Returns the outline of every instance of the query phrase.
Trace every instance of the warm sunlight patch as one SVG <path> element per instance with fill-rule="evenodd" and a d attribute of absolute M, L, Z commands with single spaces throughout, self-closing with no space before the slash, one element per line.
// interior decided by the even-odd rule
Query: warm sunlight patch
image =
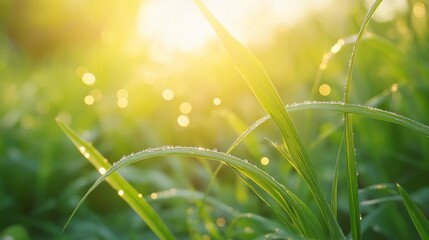
<path fill-rule="evenodd" d="M 264 165 L 265 166 L 269 164 L 269 158 L 267 157 L 262 157 L 260 161 L 262 165 Z"/>
<path fill-rule="evenodd" d="M 222 102 L 220 98 L 214 98 L 213 100 L 213 104 L 217 106 L 219 106 L 221 103 Z"/>
<path fill-rule="evenodd" d="M 188 102 L 185 102 L 181 103 L 179 108 L 181 112 L 181 113 L 185 114 L 189 114 L 192 110 L 192 105 Z"/>
<path fill-rule="evenodd" d="M 169 101 L 173 99 L 174 97 L 174 91 L 171 89 L 167 88 L 163 90 L 162 95 L 163 99 L 167 101 Z"/>
<path fill-rule="evenodd" d="M 88 95 L 86 96 L 85 96 L 84 100 L 85 104 L 90 105 L 92 105 L 95 101 L 94 97 L 92 95 Z"/>
<path fill-rule="evenodd" d="M 89 72 L 87 72 L 82 75 L 82 80 L 84 84 L 89 85 L 93 85 L 96 81 L 95 75 Z"/>
<path fill-rule="evenodd" d="M 420 2 L 416 2 L 415 4 L 414 2 L 413 9 L 413 13 L 416 18 L 424 18 L 426 15 L 426 8 L 424 4 L 425 3 Z"/>
<path fill-rule="evenodd" d="M 278 28 L 291 26 L 304 18 L 307 13 L 322 8 L 328 4 L 331 0 L 314 0 L 308 1 L 290 0 L 286 1 L 282 0 L 261 1 L 237 0 L 233 1 L 225 0 L 205 0 L 204 2 L 207 6 L 222 23 L 239 39 L 246 44 L 266 44 L 274 37 L 275 32 Z M 174 51 L 190 52 L 202 48 L 210 40 L 215 38 L 214 32 L 202 16 L 192 1 L 160 0 L 148 0 L 142 4 L 138 14 L 137 25 L 137 33 L 143 39 L 150 40 L 151 46 L 155 48 L 159 58 L 160 50 L 169 52 Z"/>
<path fill-rule="evenodd" d="M 185 127 L 189 126 L 190 122 L 190 120 L 188 116 L 184 115 L 180 115 L 177 119 L 177 123 L 180 125 L 178 126 Z"/>
<path fill-rule="evenodd" d="M 319 93 L 323 96 L 327 96 L 329 95 L 331 91 L 331 87 L 327 84 L 322 84 L 319 88 Z"/>

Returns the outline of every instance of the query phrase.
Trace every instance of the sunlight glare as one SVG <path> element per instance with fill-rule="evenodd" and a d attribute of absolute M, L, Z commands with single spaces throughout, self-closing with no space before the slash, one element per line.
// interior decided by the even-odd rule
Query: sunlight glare
<path fill-rule="evenodd" d="M 82 75 L 82 80 L 84 84 L 89 85 L 93 85 L 96 81 L 95 75 L 89 72 L 87 72 Z"/>
<path fill-rule="evenodd" d="M 318 10 L 328 5 L 333 0 L 311 0 L 307 1 L 291 0 L 287 1 L 281 0 L 262 1 L 256 0 L 237 0 L 233 1 L 225 0 L 205 0 L 204 3 L 221 23 L 239 40 L 245 44 L 262 45 L 269 43 L 275 36 L 276 30 L 283 27 L 289 27 L 295 24 L 304 18 L 309 12 Z M 150 40 L 151 48 L 155 48 L 158 56 L 160 55 L 158 50 L 190 52 L 200 49 L 206 45 L 208 41 L 215 38 L 214 32 L 192 1 L 160 0 L 148 0 L 143 3 L 139 9 L 136 27 L 137 34 L 141 39 Z"/>
<path fill-rule="evenodd" d="M 420 2 L 416 2 L 415 4 L 414 2 L 413 9 L 413 13 L 416 18 L 424 18 L 426 15 L 426 8 L 424 4 L 425 3 Z"/>
<path fill-rule="evenodd" d="M 92 105 L 95 101 L 94 97 L 91 95 L 87 95 L 84 99 L 85 104 L 90 105 Z"/>
<path fill-rule="evenodd" d="M 167 88 L 163 90 L 162 95 L 163 99 L 167 101 L 169 101 L 173 99 L 174 97 L 174 91 L 171 89 Z"/>
<path fill-rule="evenodd" d="M 192 105 L 188 102 L 185 102 L 181 103 L 179 108 L 181 112 L 181 113 L 185 114 L 189 114 L 192 110 Z"/>
<path fill-rule="evenodd" d="M 177 119 L 177 124 L 178 122 L 179 126 L 184 127 L 188 127 L 190 123 L 190 120 L 188 116 L 184 115 L 180 115 Z"/>
<path fill-rule="evenodd" d="M 389 0 L 391 1 L 386 1 L 382 2 L 375 13 L 374 12 L 373 18 L 375 21 L 382 22 L 386 22 L 394 20 L 397 16 L 406 13 L 408 10 L 408 4 L 406 0 Z M 368 9 L 371 7 L 374 2 L 373 0 L 366 0 L 365 3 Z"/>
<path fill-rule="evenodd" d="M 329 95 L 331 91 L 331 87 L 327 84 L 322 84 L 319 88 L 319 93 L 323 96 L 327 96 Z"/>
<path fill-rule="evenodd" d="M 119 98 L 117 101 L 117 106 L 120 108 L 126 108 L 128 105 L 128 99 L 126 98 Z"/>
<path fill-rule="evenodd" d="M 260 161 L 262 165 L 264 165 L 265 166 L 269 164 L 269 158 L 267 157 L 262 157 Z"/>
<path fill-rule="evenodd" d="M 219 98 L 214 98 L 213 101 L 213 103 L 215 106 L 219 106 L 221 103 L 221 99 Z"/>
<path fill-rule="evenodd" d="M 117 91 L 117 98 L 128 98 L 128 91 L 124 89 L 121 89 Z"/>

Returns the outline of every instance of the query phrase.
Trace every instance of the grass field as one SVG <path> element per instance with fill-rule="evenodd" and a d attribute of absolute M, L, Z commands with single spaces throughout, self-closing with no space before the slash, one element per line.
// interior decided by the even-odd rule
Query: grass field
<path fill-rule="evenodd" d="M 386 20 L 388 1 L 368 4 L 360 1 L 334 4 L 314 12 L 292 27 L 278 28 L 269 43 L 248 46 L 235 39 L 233 31 L 224 27 L 202 0 L 194 0 L 195 9 L 216 33 L 217 39 L 207 42 L 205 47 L 191 52 L 150 48 L 156 43 L 135 37 L 136 19 L 139 2 L 104 4 L 98 1 L 74 6 L 56 2 L 44 15 L 34 10 L 45 8 L 32 0 L 27 0 L 23 6 L 7 1 L 0 5 L 0 228 L 1 239 L 202 239 L 429 239 L 429 179 L 429 43 L 427 1 L 408 1 Z"/>

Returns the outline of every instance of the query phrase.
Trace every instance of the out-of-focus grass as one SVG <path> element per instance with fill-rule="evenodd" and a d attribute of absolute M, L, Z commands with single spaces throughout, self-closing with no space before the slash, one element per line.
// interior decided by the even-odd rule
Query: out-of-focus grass
<path fill-rule="evenodd" d="M 87 139 L 92 141 L 110 159 L 118 159 L 124 154 L 148 147 L 170 144 L 190 145 L 225 150 L 236 136 L 235 131 L 223 117 L 225 112 L 232 112 L 249 125 L 264 114 L 246 89 L 244 83 L 235 80 L 238 76 L 217 43 L 197 54 L 183 54 L 172 63 L 166 64 L 152 61 L 147 55 L 145 43 L 140 51 L 129 51 L 130 47 L 117 30 L 123 23 L 114 28 L 115 19 L 124 19 L 116 15 L 107 23 L 107 42 L 96 36 L 92 42 L 71 42 L 67 45 L 55 44 L 54 48 L 39 48 L 43 57 L 33 56 L 5 28 L 5 15 L 14 16 L 2 6 L 2 10 L 0 38 L 0 215 L 10 218 L 0 218 L 0 235 L 10 226 L 16 226 L 36 240 L 54 237 L 62 227 L 58 223 L 64 221 L 82 194 L 96 176 L 69 144 L 53 120 L 58 114 L 68 121 Z M 364 103 L 388 89 L 390 93 L 376 107 L 402 114 L 423 123 L 429 123 L 428 100 L 428 48 L 427 15 L 418 18 L 413 9 L 423 3 L 427 13 L 427 2 L 409 1 L 409 11 L 389 22 L 372 22 L 369 31 L 383 37 L 385 41 L 364 41 L 358 54 L 351 97 L 352 103 Z M 251 49 L 265 67 L 285 103 L 301 102 L 307 100 L 322 56 L 339 38 L 356 33 L 366 11 L 361 2 L 344 2 L 320 13 L 288 30 L 280 30 L 271 45 Z M 354 116 L 355 143 L 357 150 L 359 186 L 363 189 L 381 183 L 399 182 L 421 206 L 427 216 L 428 194 L 424 190 L 427 185 L 429 147 L 427 139 L 395 125 Z M 146 226 L 132 213 L 108 187 L 101 186 L 80 211 L 70 229 L 71 239 L 92 236 L 115 239 L 125 232 L 128 238 L 145 236 L 151 237 Z M 136 182 L 136 189 L 155 192 L 175 187 L 204 189 L 210 178 L 199 162 L 177 161 L 170 159 L 126 170 L 130 179 Z M 270 122 L 251 134 L 259 145 L 261 156 L 255 158 L 244 146 L 239 146 L 233 153 L 249 159 L 303 197 L 309 196 L 302 183 L 290 170 L 290 166 L 277 161 L 280 157 L 263 137 L 278 141 Z M 392 204 L 382 206 L 375 204 L 363 209 L 363 223 L 370 222 L 363 233 L 363 238 L 380 238 L 409 237 L 412 221 L 399 217 L 407 214 L 402 205 Z M 338 145 L 343 135 L 335 130 L 330 136 L 308 151 L 320 175 L 322 186 L 329 192 Z M 255 197 L 238 203 L 234 174 L 223 168 L 211 195 L 243 212 L 258 209 L 263 216 L 270 217 L 270 213 Z M 344 47 L 332 58 L 320 81 L 331 86 L 331 94 L 327 96 L 316 95 L 315 100 L 341 100 L 347 60 L 351 49 L 349 45 Z M 308 144 L 326 130 L 337 124 L 338 112 L 320 112 L 310 120 L 304 144 Z M 155 207 L 167 222 L 180 223 L 189 206 L 187 202 L 159 202 L 154 200 Z M 189 115 L 191 123 L 186 129 L 177 125 L 180 102 L 188 101 L 194 107 Z M 348 229 L 345 189 L 338 188 L 338 218 L 343 228 Z M 75 71 L 80 66 L 84 66 L 97 77 L 97 83 L 91 86 L 85 85 Z M 117 91 L 122 88 L 128 91 L 129 105 L 123 110 L 116 105 Z M 99 89 L 104 96 L 92 105 L 86 105 L 83 100 L 94 89 Z M 303 133 L 305 124 L 303 113 L 291 113 L 299 131 Z M 160 93 L 166 88 L 172 88 L 176 94 L 172 101 L 163 100 Z M 176 224 L 175 232 L 188 232 L 182 224 Z M 340 163 L 339 182 L 344 181 L 344 167 Z M 215 106 L 211 102 L 216 96 L 223 100 L 220 106 Z M 259 161 L 262 156 L 267 156 L 271 162 L 266 166 Z M 108 3 L 99 14 L 110 13 Z M 250 222 L 243 222 L 243 231 Z M 95 13 L 93 20 L 101 16 Z M 61 34 L 53 30 L 52 35 Z"/>

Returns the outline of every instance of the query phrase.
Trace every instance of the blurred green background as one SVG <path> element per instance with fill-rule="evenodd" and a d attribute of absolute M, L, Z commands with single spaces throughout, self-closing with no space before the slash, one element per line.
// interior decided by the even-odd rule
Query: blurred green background
<path fill-rule="evenodd" d="M 156 1 L 2 0 L 0 4 L 0 236 L 14 236 L 18 239 L 44 239 L 56 237 L 76 204 L 96 178 L 97 173 L 73 146 L 55 123 L 56 116 L 68 123 L 95 146 L 113 163 L 124 155 L 150 147 L 166 145 L 198 146 L 225 151 L 238 135 L 265 114 L 234 68 L 225 51 L 210 31 L 199 40 L 197 34 L 201 32 L 198 21 L 204 21 L 190 1 L 183 1 L 191 7 L 182 9 L 165 1 L 157 6 Z M 271 17 L 275 0 L 264 4 L 256 0 L 250 5 L 263 7 L 246 10 L 245 5 L 207 2 L 218 9 L 214 15 L 230 11 L 235 18 L 224 17 L 224 23 L 258 57 L 278 89 L 286 104 L 309 100 L 342 101 L 344 77 L 352 45 L 339 41 L 357 33 L 370 3 L 363 1 L 329 1 L 317 7 L 306 1 L 288 8 L 291 13 L 300 11 L 301 15 L 291 22 L 279 23 Z M 352 87 L 352 102 L 369 105 L 401 114 L 429 125 L 429 62 L 428 1 L 385 1 L 369 28 L 370 35 L 359 49 Z M 392 184 L 398 182 L 413 195 L 425 213 L 429 213 L 429 140 L 404 128 L 355 116 L 355 129 L 361 200 L 382 199 L 382 204 L 367 204 L 362 209 L 363 215 L 378 219 L 363 233 L 366 238 L 391 239 L 416 235 L 401 203 L 383 200 L 394 193 L 365 191 L 368 187 L 382 183 Z M 102 185 L 90 197 L 77 214 L 65 236 L 69 239 L 148 239 L 153 236 L 145 225 L 117 196 L 107 185 Z M 188 161 L 172 158 L 138 164 L 123 171 L 123 175 L 148 196 L 153 192 L 172 188 L 205 191 L 214 165 L 201 161 Z M 341 139 L 341 113 L 316 111 L 293 113 L 292 115 L 329 195 L 335 161 Z M 233 153 L 256 164 L 301 196 L 308 194 L 298 177 L 265 138 L 280 141 L 274 125 L 268 122 L 253 133 Z M 223 168 L 211 196 L 239 211 L 251 211 L 272 219 L 277 219 L 238 179 L 233 171 Z M 175 200 L 153 204 L 180 238 L 186 236 L 186 212 L 193 203 Z M 340 185 L 339 201 L 341 226 L 348 232 L 347 202 L 344 185 Z M 318 90 L 322 84 L 329 85 L 330 93 L 322 95 Z M 187 14 L 199 17 L 177 25 Z M 271 161 L 264 166 L 259 160 L 266 155 Z M 327 66 L 322 60 L 331 57 Z"/>

